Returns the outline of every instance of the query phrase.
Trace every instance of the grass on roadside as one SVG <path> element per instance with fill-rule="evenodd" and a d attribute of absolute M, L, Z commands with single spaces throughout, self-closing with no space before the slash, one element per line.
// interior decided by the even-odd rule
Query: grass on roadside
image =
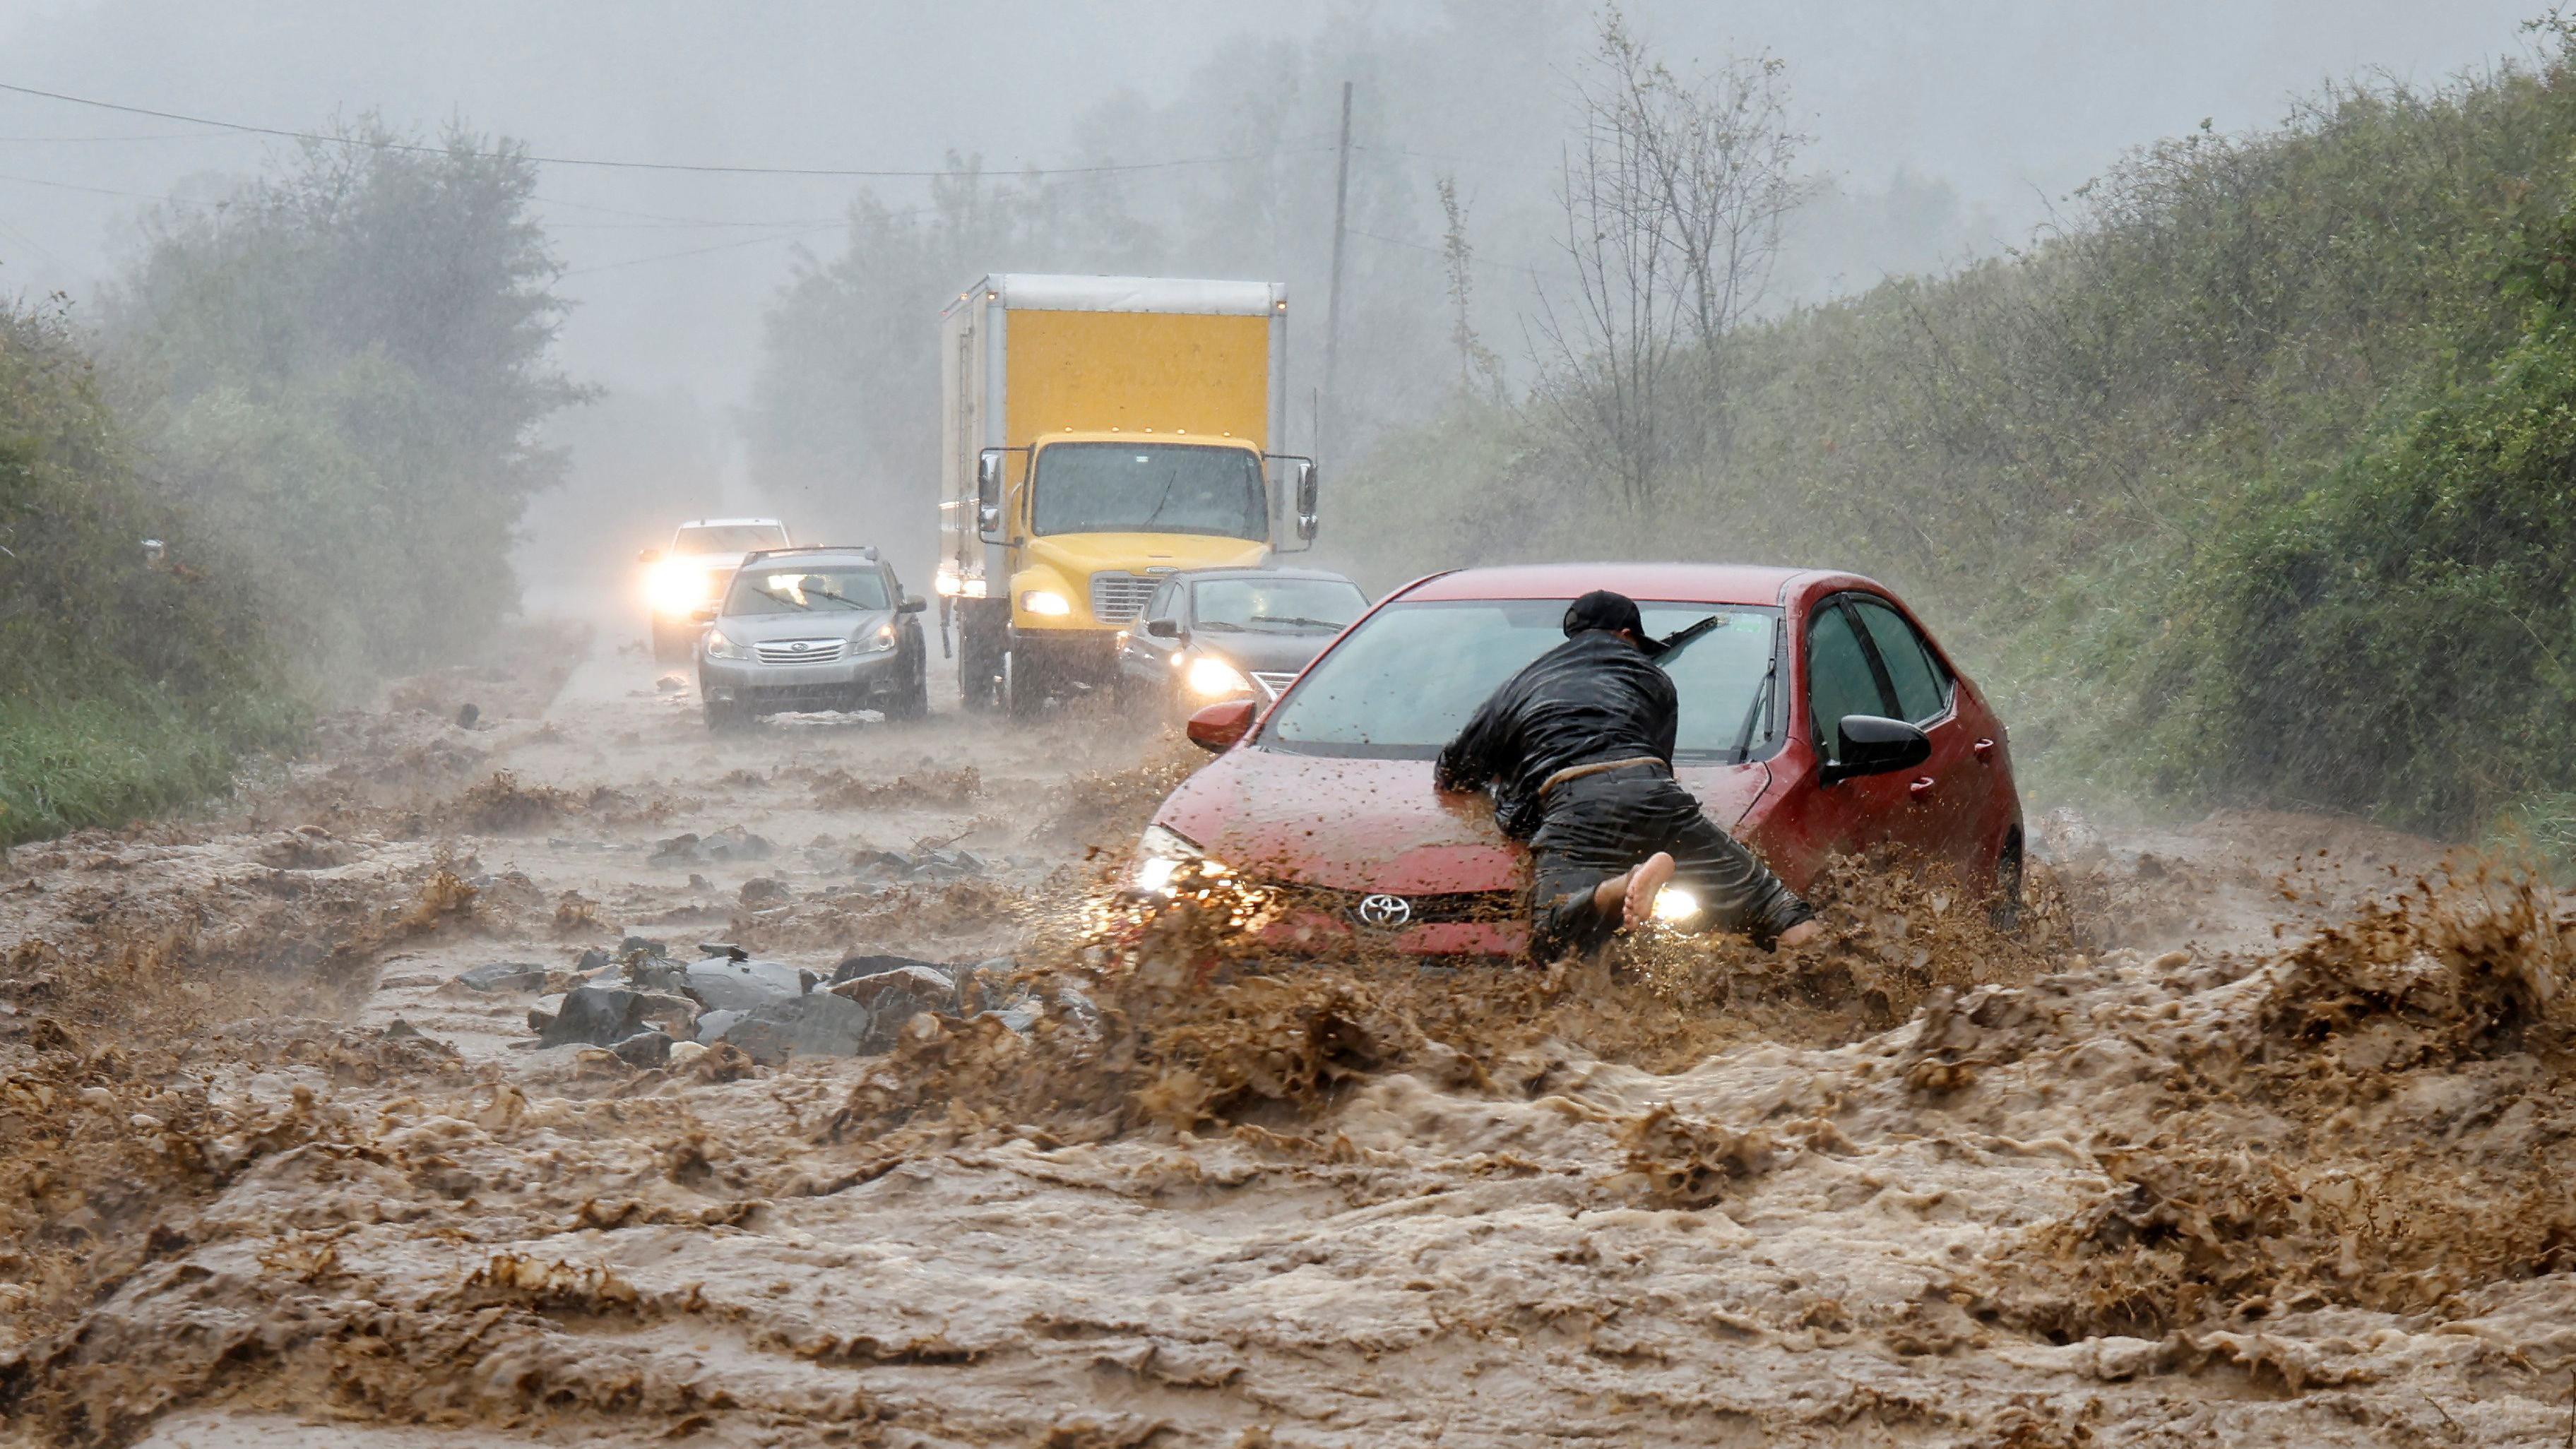
<path fill-rule="evenodd" d="M 242 756 L 291 743 L 299 732 L 301 711 L 289 703 L 232 699 L 213 709 L 181 709 L 142 691 L 121 691 L 112 696 L 56 701 L 33 699 L 0 700 L 0 845 L 11 845 L 89 827 L 116 826 L 226 792 Z"/>

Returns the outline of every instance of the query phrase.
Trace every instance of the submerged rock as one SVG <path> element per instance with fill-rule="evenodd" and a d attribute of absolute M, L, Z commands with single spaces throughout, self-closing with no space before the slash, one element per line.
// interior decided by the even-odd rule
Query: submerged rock
<path fill-rule="evenodd" d="M 731 1044 L 762 1065 L 778 1065 L 794 1055 L 855 1055 L 882 1048 L 872 1045 L 876 1016 L 865 1007 L 829 992 L 777 999 L 744 1012 L 711 1035 L 703 1023 L 699 1040 L 710 1045 L 718 1041 Z"/>
<path fill-rule="evenodd" d="M 649 1029 L 619 1040 L 610 1049 L 619 1059 L 639 1068 L 659 1068 L 669 1062 L 674 1044 L 672 1038 L 658 1029 Z"/>
<path fill-rule="evenodd" d="M 458 984 L 479 992 L 498 993 L 542 990 L 549 975 L 545 967 L 534 963 L 502 961 L 472 968 L 459 974 L 455 979 Z"/>
<path fill-rule="evenodd" d="M 856 977 L 831 987 L 831 993 L 867 1006 L 870 1012 L 898 1024 L 923 1011 L 953 1012 L 957 1004 L 957 989 L 951 978 L 945 973 L 925 965 L 909 964 L 894 969 Z"/>

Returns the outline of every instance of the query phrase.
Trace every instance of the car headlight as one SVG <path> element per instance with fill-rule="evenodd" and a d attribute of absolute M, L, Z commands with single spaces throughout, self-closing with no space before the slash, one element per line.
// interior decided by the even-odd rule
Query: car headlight
<path fill-rule="evenodd" d="M 1185 865 L 1207 861 L 1204 852 L 1178 833 L 1159 825 L 1149 825 L 1142 834 L 1136 852 L 1136 863 L 1130 879 L 1131 887 L 1139 893 L 1151 895 L 1169 895 L 1174 878 Z"/>
<path fill-rule="evenodd" d="M 727 660 L 750 660 L 755 656 L 749 647 L 732 640 L 719 629 L 708 632 L 705 642 L 705 652 L 708 658 Z"/>
<path fill-rule="evenodd" d="M 1700 904 L 1694 892 L 1678 886 L 1666 885 L 1659 890 L 1653 903 L 1652 912 L 1653 919 L 1663 924 L 1679 926 L 1699 915 Z"/>
<path fill-rule="evenodd" d="M 1021 608 L 1033 615 L 1053 617 L 1069 616 L 1071 609 L 1070 601 L 1062 594 L 1052 590 L 1025 590 L 1020 597 Z"/>
<path fill-rule="evenodd" d="M 646 589 L 648 601 L 655 612 L 667 615 L 685 615 L 707 599 L 712 592 L 713 572 L 686 561 L 666 559 L 653 566 L 647 578 Z"/>
<path fill-rule="evenodd" d="M 1242 673 L 1223 660 L 1203 655 L 1188 666 L 1186 681 L 1191 691 L 1199 696 L 1214 699 L 1251 692 L 1251 685 Z"/>
<path fill-rule="evenodd" d="M 882 653 L 896 648 L 897 637 L 893 625 L 886 625 L 869 634 L 863 636 L 854 644 L 854 653 Z"/>

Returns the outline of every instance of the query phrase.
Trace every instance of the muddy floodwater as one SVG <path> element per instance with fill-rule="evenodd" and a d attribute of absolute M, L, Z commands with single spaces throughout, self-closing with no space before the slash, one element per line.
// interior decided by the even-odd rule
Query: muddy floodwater
<path fill-rule="evenodd" d="M 1592 969 L 1434 972 L 1357 955 L 1294 967 L 1254 960 L 1201 908 L 1144 920 L 1104 906 L 1091 846 L 1123 847 L 1196 756 L 1163 729 L 1071 709 L 1027 729 L 943 709 L 926 725 L 799 717 L 719 739 L 641 657 L 571 631 L 529 631 L 492 666 L 408 682 L 378 709 L 326 719 L 313 755 L 207 818 L 20 848 L 0 879 L 0 1439 L 16 1444 L 409 1448 L 501 1442 L 962 1445 L 2563 1445 L 2576 1425 L 2576 1007 L 2565 991 L 2576 928 L 2547 889 L 2348 822 L 2241 814 L 2156 832 L 2049 814 L 2028 918 L 2008 936 L 1953 890 L 1844 872 L 1822 889 L 1830 943 L 1794 955 L 1668 942 Z M 693 959 L 708 942 L 828 977 L 852 954 L 979 964 L 980 1000 L 911 1018 L 872 1055 L 758 1060 L 729 1046 L 651 1066 L 531 1029 L 632 936 Z M 495 990 L 456 980 L 500 962 Z"/>

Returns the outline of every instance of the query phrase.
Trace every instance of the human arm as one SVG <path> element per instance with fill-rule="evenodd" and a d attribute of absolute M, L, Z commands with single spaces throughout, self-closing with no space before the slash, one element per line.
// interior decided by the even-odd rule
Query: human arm
<path fill-rule="evenodd" d="M 1498 749 L 1504 729 L 1503 700 L 1506 691 L 1499 690 L 1484 703 L 1439 754 L 1435 765 L 1434 788 L 1444 792 L 1467 791 L 1483 788 L 1497 773 Z"/>

